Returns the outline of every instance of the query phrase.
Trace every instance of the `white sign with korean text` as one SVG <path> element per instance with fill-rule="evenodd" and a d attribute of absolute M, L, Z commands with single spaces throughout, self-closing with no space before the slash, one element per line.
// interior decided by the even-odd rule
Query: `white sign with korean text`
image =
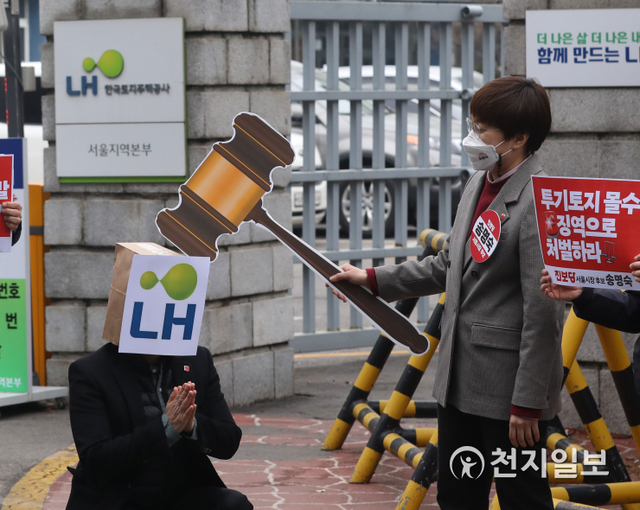
<path fill-rule="evenodd" d="M 162 256 L 134 254 L 132 261 L 125 300 L 119 347 L 119 352 L 145 354 L 195 356 L 197 349 L 203 314 L 208 280 L 210 261 L 207 257 Z"/>
<path fill-rule="evenodd" d="M 186 177 L 184 31 L 182 18 L 160 18 L 156 19 L 103 20 L 54 22 L 55 99 L 57 173 L 60 180 L 151 180 L 155 177 Z"/>
<path fill-rule="evenodd" d="M 170 177 L 175 175 L 176 169 L 185 167 L 185 150 L 184 125 L 171 123 L 163 124 L 137 124 L 109 124 L 87 125 L 79 124 L 58 126 L 56 137 L 56 153 L 59 161 L 74 161 L 74 165 L 67 165 L 63 170 L 58 170 L 58 175 L 73 178 L 81 178 L 91 174 L 106 178 L 124 178 L 141 174 L 140 170 L 153 162 L 156 166 L 151 170 L 154 177 Z"/>
<path fill-rule="evenodd" d="M 32 361 L 31 350 L 32 343 L 31 312 L 30 272 L 29 193 L 25 188 L 28 184 L 26 160 L 26 140 L 19 138 L 0 139 L 0 154 L 11 155 L 13 160 L 12 167 L 13 172 L 11 196 L 7 196 L 8 200 L 16 201 L 22 205 L 22 233 L 20 238 L 8 253 L 0 253 L 0 407 L 4 396 L 11 393 L 19 393 L 26 394 L 31 391 L 31 366 Z"/>
<path fill-rule="evenodd" d="M 640 9 L 601 9 L 577 10 L 530 10 L 526 12 L 526 61 L 527 77 L 537 78 L 544 87 L 637 87 L 640 82 Z"/>

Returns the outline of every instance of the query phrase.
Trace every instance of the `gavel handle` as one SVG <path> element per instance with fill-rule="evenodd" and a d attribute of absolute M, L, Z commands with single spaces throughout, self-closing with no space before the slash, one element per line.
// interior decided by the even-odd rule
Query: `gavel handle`
<path fill-rule="evenodd" d="M 427 351 L 429 347 L 429 340 L 409 320 L 385 302 L 374 296 L 364 288 L 346 281 L 330 282 L 328 278 L 343 271 L 328 259 L 294 235 L 271 218 L 267 211 L 263 209 L 261 201 L 250 212 L 246 219 L 251 220 L 265 227 L 302 259 L 303 262 L 322 277 L 331 286 L 340 292 L 384 332 L 387 337 L 407 347 L 415 354 L 421 354 Z"/>

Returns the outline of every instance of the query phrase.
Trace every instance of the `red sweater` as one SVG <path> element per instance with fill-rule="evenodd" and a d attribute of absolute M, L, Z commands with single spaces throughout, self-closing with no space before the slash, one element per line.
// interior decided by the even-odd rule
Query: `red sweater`
<path fill-rule="evenodd" d="M 507 179 L 503 180 L 496 183 L 492 182 L 487 179 L 484 179 L 484 185 L 480 196 L 478 202 L 474 216 L 469 229 L 467 237 L 471 235 L 472 229 L 480 215 L 486 211 L 504 185 L 509 180 Z"/>

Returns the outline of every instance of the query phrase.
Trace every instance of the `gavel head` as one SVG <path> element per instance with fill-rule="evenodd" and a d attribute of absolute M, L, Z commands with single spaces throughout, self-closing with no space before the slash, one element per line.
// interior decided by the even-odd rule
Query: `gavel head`
<path fill-rule="evenodd" d="M 290 165 L 294 159 L 294 152 L 288 140 L 275 130 L 260 117 L 250 113 L 240 113 L 233 120 L 234 135 L 231 140 L 214 144 L 212 150 L 190 178 L 179 190 L 180 205 L 173 209 L 164 209 L 158 213 L 156 220 L 157 227 L 163 235 L 189 256 L 207 256 L 213 261 L 217 254 L 217 239 L 222 234 L 236 233 L 240 224 L 247 219 L 253 209 L 262 206 L 262 196 L 272 189 L 270 174 L 274 168 Z"/>

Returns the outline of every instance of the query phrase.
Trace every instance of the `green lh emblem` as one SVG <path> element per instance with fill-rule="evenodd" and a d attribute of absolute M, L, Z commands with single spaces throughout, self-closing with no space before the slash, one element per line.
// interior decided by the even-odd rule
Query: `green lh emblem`
<path fill-rule="evenodd" d="M 120 52 L 113 50 L 106 50 L 97 63 L 90 57 L 85 58 L 83 62 L 83 67 L 85 71 L 90 72 L 97 66 L 102 71 L 104 75 L 110 78 L 114 78 L 120 75 L 124 66 L 124 60 Z"/>
<path fill-rule="evenodd" d="M 171 268 L 160 281 L 153 271 L 147 271 L 141 276 L 140 283 L 141 287 L 146 290 L 150 290 L 159 282 L 161 283 L 169 297 L 177 301 L 185 300 L 191 296 L 195 290 L 197 285 L 197 272 L 190 264 L 181 263 Z"/>

